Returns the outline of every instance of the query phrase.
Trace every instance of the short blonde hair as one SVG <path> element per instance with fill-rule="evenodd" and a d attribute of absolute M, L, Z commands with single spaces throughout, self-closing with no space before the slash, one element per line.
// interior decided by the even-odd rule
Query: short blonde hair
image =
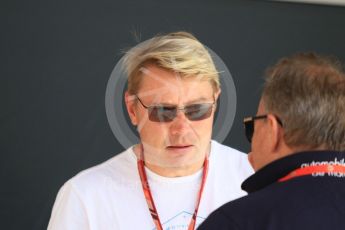
<path fill-rule="evenodd" d="M 125 53 L 123 64 L 128 76 L 128 92 L 133 95 L 137 93 L 139 89 L 141 80 L 140 69 L 148 64 L 154 64 L 164 69 L 178 73 L 182 77 L 194 77 L 198 76 L 202 80 L 209 80 L 216 92 L 220 87 L 219 76 L 218 72 L 210 55 L 206 48 L 191 34 L 187 32 L 175 32 L 164 35 L 158 35 L 132 48 Z"/>

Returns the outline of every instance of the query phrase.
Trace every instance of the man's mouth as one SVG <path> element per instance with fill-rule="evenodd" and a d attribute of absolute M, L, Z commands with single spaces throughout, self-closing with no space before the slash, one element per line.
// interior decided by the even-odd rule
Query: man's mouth
<path fill-rule="evenodd" d="M 167 146 L 167 149 L 183 149 L 191 147 L 193 145 L 186 144 L 182 144 L 184 145 L 173 145 Z"/>

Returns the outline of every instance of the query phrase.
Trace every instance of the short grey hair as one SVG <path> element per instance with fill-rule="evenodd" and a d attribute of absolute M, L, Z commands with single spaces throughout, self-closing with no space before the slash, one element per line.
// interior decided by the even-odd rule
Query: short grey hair
<path fill-rule="evenodd" d="M 319 55 L 312 53 L 300 53 L 280 60 L 266 71 L 266 80 L 263 91 L 263 102 L 267 112 L 275 114 L 282 120 L 284 129 L 284 139 L 288 146 L 293 147 L 306 147 L 311 148 L 323 147 L 330 150 L 341 151 L 345 151 L 345 75 L 341 63 L 333 57 L 328 57 Z"/>

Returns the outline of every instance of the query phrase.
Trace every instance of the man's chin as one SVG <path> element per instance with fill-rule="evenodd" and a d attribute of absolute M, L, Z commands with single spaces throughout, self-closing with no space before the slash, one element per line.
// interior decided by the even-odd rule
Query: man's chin
<path fill-rule="evenodd" d="M 193 145 L 183 145 L 185 146 L 179 145 L 181 146 L 173 146 L 165 147 L 163 151 L 155 154 L 146 152 L 145 157 L 145 161 L 151 164 L 151 165 L 155 165 L 159 167 L 170 168 L 178 168 L 189 167 L 199 163 L 204 160 L 205 154 L 200 152 L 200 150 L 197 146 Z"/>
<path fill-rule="evenodd" d="M 169 146 L 165 148 L 166 153 L 169 155 L 178 155 L 176 156 L 190 154 L 191 152 L 195 152 L 195 146 L 191 145 L 182 145 L 180 146 Z"/>
<path fill-rule="evenodd" d="M 166 159 L 170 166 L 181 167 L 188 167 L 197 163 L 204 160 L 205 156 L 206 155 L 198 153 L 194 147 L 191 147 L 181 150 L 166 151 Z"/>

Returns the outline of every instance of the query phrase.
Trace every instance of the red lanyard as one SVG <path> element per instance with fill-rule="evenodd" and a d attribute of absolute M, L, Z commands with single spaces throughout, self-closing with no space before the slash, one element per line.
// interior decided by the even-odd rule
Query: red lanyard
<path fill-rule="evenodd" d="M 156 208 L 154 202 L 150 189 L 147 178 L 144 166 L 145 165 L 144 160 L 143 152 L 143 148 L 141 147 L 140 159 L 137 160 L 138 169 L 143 189 L 145 198 L 147 202 L 148 207 L 157 230 L 163 230 L 163 228 Z M 208 171 L 208 159 L 207 154 L 203 165 L 203 171 L 202 180 L 195 208 L 191 221 L 189 225 L 188 230 L 194 230 L 195 228 L 197 214 L 201 198 L 205 183 Z"/>
<path fill-rule="evenodd" d="M 323 175 L 327 173 L 329 175 L 341 174 L 345 174 L 345 166 L 341 165 L 337 165 L 325 164 L 323 165 L 309 166 L 297 169 L 291 172 L 287 175 L 278 180 L 280 182 L 286 181 L 296 177 L 308 175 L 313 175 L 311 174 L 318 175 Z"/>

